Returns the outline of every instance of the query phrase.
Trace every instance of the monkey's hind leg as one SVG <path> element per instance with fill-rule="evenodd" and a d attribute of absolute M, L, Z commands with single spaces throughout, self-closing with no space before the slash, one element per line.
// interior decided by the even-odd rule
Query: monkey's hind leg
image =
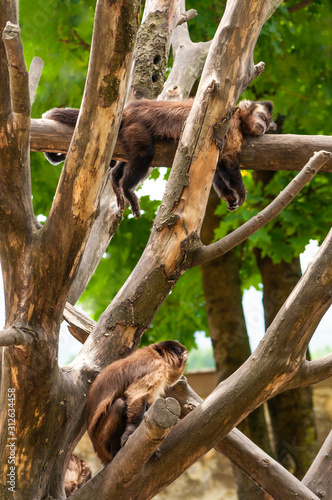
<path fill-rule="evenodd" d="M 127 403 L 127 423 L 125 431 L 121 438 L 121 446 L 124 446 L 127 441 L 129 437 L 136 429 L 142 421 L 144 414 L 148 408 L 148 404 L 146 398 L 139 398 L 135 400 Z"/>
<path fill-rule="evenodd" d="M 122 210 L 124 210 L 125 206 L 125 201 L 122 189 L 120 185 L 120 182 L 123 176 L 124 168 L 126 166 L 126 162 L 122 161 L 117 161 L 115 165 L 111 170 L 109 175 L 110 175 L 112 186 L 114 191 L 116 195 L 118 207 Z"/>
<path fill-rule="evenodd" d="M 153 145 L 151 142 L 149 149 L 144 151 L 144 156 L 137 156 L 132 160 L 129 161 L 126 165 L 123 176 L 121 180 L 121 186 L 124 196 L 128 201 L 131 207 L 132 212 L 136 218 L 140 218 L 140 209 L 139 200 L 137 196 L 134 191 L 140 181 L 144 179 L 148 172 L 154 153 Z"/>
<path fill-rule="evenodd" d="M 129 126 L 124 126 L 121 131 L 119 136 L 121 141 L 128 156 L 128 161 L 124 167 L 123 174 L 119 182 L 121 188 L 124 196 L 130 204 L 132 212 L 136 218 L 140 218 L 140 208 L 138 198 L 134 191 L 141 181 L 143 181 L 147 174 L 154 155 L 154 149 L 152 136 L 150 131 L 143 126 L 138 127 L 137 122 Z"/>
<path fill-rule="evenodd" d="M 246 198 L 247 191 L 243 183 L 241 172 L 239 166 L 239 162 L 235 159 L 223 157 L 219 160 L 213 181 L 213 185 L 218 195 L 226 200 L 228 206 L 228 210 L 233 211 L 243 204 Z"/>

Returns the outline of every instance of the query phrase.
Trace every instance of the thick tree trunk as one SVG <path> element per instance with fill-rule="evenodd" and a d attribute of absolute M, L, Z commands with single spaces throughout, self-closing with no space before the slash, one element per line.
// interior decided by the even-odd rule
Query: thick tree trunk
<path fill-rule="evenodd" d="M 209 327 L 219 383 L 233 373 L 247 360 L 251 353 L 242 305 L 242 299 L 241 282 L 239 272 L 240 264 L 240 248 L 238 247 L 219 258 L 206 263 L 201 266 L 204 293 Z M 239 425 L 239 429 L 264 450 L 271 454 L 263 406 L 261 406 L 253 412 Z M 202 242 L 208 245 L 213 239 L 215 229 L 220 225 L 220 218 L 214 214 L 220 201 L 214 192 L 211 192 L 201 233 Z M 238 499 L 264 499 L 264 492 L 259 488 L 245 475 L 236 467 L 233 467 L 234 473 L 237 485 Z"/>

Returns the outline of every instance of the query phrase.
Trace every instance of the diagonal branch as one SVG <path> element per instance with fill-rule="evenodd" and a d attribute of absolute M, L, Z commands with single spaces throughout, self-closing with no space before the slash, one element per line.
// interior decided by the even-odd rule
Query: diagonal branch
<path fill-rule="evenodd" d="M 288 500 L 296 500 L 300 498 L 310 500 L 319 498 L 314 494 L 289 472 L 275 460 L 262 450 L 240 431 L 235 428 L 229 432 L 225 438 L 215 445 L 215 450 L 225 456 L 254 482 L 276 500 L 283 500 L 287 497 Z M 184 375 L 177 384 L 168 390 L 167 395 L 175 398 L 179 403 L 181 407 L 181 418 L 183 418 L 203 401 L 188 384 Z"/>
<path fill-rule="evenodd" d="M 323 498 L 327 500 L 332 498 L 332 483 L 331 479 L 332 465 L 332 431 L 331 431 L 325 441 L 314 461 L 302 481 L 304 485 L 319 496 L 319 498 Z"/>
<path fill-rule="evenodd" d="M 221 256 L 244 241 L 249 237 L 276 217 L 295 197 L 301 190 L 313 177 L 320 168 L 332 157 L 331 153 L 324 151 L 317 153 L 316 152 L 302 170 L 276 198 L 263 210 L 247 222 L 220 240 L 205 247 L 201 242 L 190 253 L 191 267 L 198 265 Z"/>
<path fill-rule="evenodd" d="M 128 485 L 133 477 L 140 471 L 157 450 L 159 446 L 165 439 L 180 416 L 180 404 L 174 399 L 169 397 L 165 399 L 158 398 L 145 414 L 142 422 L 137 429 L 129 438 L 125 446 L 118 453 L 111 463 L 106 465 L 88 484 L 72 496 L 73 500 L 89 500 L 94 497 L 96 490 L 101 498 L 123 498 L 122 493 L 123 485 Z"/>

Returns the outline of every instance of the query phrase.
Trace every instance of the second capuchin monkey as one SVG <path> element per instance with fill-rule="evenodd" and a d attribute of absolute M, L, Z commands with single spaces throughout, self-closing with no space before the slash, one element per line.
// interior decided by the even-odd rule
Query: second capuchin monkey
<path fill-rule="evenodd" d="M 173 386 L 179 379 L 184 371 L 188 354 L 186 348 L 176 341 L 169 340 L 138 349 L 127 357 L 113 362 L 100 373 L 93 383 L 88 394 L 86 418 L 87 430 L 96 452 L 102 463 L 106 463 L 112 460 L 116 454 L 125 444 L 130 436 L 140 424 L 147 409 L 158 397 L 163 396 L 167 388 Z"/>
<path fill-rule="evenodd" d="M 146 176 L 154 155 L 154 143 L 159 140 L 171 139 L 178 140 L 194 100 L 174 101 L 162 101 L 136 100 L 128 103 L 124 109 L 118 138 L 123 145 L 127 158 L 127 162 L 118 161 L 111 171 L 112 184 L 120 208 L 124 210 L 127 199 L 136 218 L 140 216 L 140 207 L 138 198 L 134 191 L 139 184 Z M 269 101 L 254 101 L 242 100 L 230 121 L 223 149 L 220 153 L 213 181 L 214 188 L 218 195 L 226 200 L 229 210 L 236 210 L 246 200 L 246 192 L 240 171 L 239 156 L 244 136 L 258 136 L 264 134 L 268 129 L 275 130 L 276 126 L 272 118 L 273 103 Z M 54 108 L 44 113 L 43 117 L 75 126 L 78 116 L 79 110 L 71 108 Z M 45 153 L 46 158 L 53 164 L 59 163 L 65 159 L 66 154 Z"/>

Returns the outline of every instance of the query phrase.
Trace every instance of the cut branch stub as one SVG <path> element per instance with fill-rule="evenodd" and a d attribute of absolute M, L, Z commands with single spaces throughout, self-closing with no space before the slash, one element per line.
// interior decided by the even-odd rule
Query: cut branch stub
<path fill-rule="evenodd" d="M 136 430 L 129 438 L 124 447 L 120 450 L 111 463 L 107 465 L 85 486 L 73 495 L 73 500 L 89 500 L 94 497 L 94 492 L 98 491 L 98 495 L 102 498 L 120 498 L 123 500 L 130 498 L 123 494 L 123 485 L 128 486 L 133 478 L 135 477 L 157 450 L 160 444 L 165 440 L 171 429 L 178 419 L 181 411 L 179 403 L 174 399 L 169 397 L 165 399 L 159 398 L 153 404 L 145 414 L 142 422 Z"/>

